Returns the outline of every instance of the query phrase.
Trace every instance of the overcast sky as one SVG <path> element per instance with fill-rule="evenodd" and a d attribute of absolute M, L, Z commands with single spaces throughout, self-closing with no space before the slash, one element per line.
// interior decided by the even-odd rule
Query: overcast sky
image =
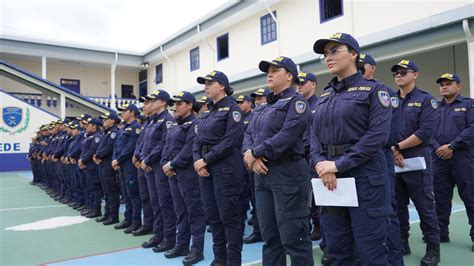
<path fill-rule="evenodd" d="M 139 53 L 147 50 L 186 26 L 226 3 L 229 0 L 0 0 L 0 34 L 7 36 L 13 36 L 55 41 L 112 49 L 124 50 Z"/>

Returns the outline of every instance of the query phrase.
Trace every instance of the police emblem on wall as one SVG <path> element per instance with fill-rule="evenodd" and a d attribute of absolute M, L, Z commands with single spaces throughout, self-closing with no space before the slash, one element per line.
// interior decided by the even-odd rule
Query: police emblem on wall
<path fill-rule="evenodd" d="M 6 125 L 6 127 L 0 125 L 0 132 L 13 133 L 21 133 L 25 131 L 28 127 L 30 119 L 30 112 L 29 108 L 26 108 L 25 118 L 22 126 L 23 118 L 23 109 L 16 107 L 3 107 L 2 110 L 2 124 Z M 17 128 L 15 131 L 11 129 Z"/>

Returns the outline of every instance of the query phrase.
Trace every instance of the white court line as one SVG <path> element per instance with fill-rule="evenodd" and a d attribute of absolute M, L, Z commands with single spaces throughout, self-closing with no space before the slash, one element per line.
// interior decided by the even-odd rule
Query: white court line
<path fill-rule="evenodd" d="M 45 206 L 28 207 L 16 208 L 0 209 L 0 212 L 5 211 L 22 210 L 34 209 L 49 208 L 65 207 L 68 205 L 47 205 Z"/>
<path fill-rule="evenodd" d="M 23 188 L 29 188 L 32 186 L 18 186 L 14 187 L 10 187 L 0 188 L 0 190 L 16 189 Z"/>
<path fill-rule="evenodd" d="M 241 265 L 243 266 L 250 266 L 254 265 L 258 263 L 262 263 L 262 260 L 258 260 L 256 261 L 249 262 L 247 263 Z M 460 208 L 462 209 L 455 210 L 451 212 L 451 214 L 463 211 L 466 209 L 464 208 Z M 410 222 L 410 224 L 418 223 L 420 222 L 419 218 L 418 220 L 413 220 L 415 221 Z M 318 245 L 317 246 L 313 246 L 313 250 L 315 250 L 319 248 L 320 248 L 318 243 Z"/>

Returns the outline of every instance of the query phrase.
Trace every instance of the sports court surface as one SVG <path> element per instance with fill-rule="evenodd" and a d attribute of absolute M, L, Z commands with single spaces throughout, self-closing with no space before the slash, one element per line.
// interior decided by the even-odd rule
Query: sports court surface
<path fill-rule="evenodd" d="M 9 173 L 0 173 L 0 265 L 52 265 L 59 266 L 82 265 L 182 265 L 181 258 L 167 259 L 161 254 L 157 254 L 148 249 L 141 248 L 139 244 L 149 239 L 150 235 L 135 237 L 116 230 L 111 226 L 104 226 L 91 219 L 82 218 L 78 212 L 49 198 L 45 192 L 38 187 L 29 185 L 32 176 L 30 172 L 11 172 Z M 441 244 L 441 265 L 474 265 L 474 252 L 471 252 L 471 244 L 468 232 L 469 228 L 464 207 L 456 194 L 453 204 L 450 231 L 451 243 Z M 417 212 L 410 208 L 410 214 L 412 226 L 410 241 L 413 255 L 404 257 L 406 265 L 418 265 L 425 251 L 425 245 L 422 241 Z M 262 243 L 244 245 L 242 257 L 244 265 L 260 265 Z M 212 252 L 212 242 L 210 233 L 206 233 L 205 248 L 205 260 L 196 265 L 209 265 L 213 259 Z M 320 265 L 321 252 L 315 240 L 314 245 L 314 253 L 315 265 Z M 246 235 L 250 234 L 251 228 L 247 226 Z"/>

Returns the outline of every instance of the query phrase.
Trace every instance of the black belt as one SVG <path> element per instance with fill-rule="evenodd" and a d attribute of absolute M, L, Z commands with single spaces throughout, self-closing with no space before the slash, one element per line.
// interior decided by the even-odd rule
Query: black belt
<path fill-rule="evenodd" d="M 323 147 L 328 156 L 333 157 L 331 156 L 342 155 L 346 152 L 346 150 L 352 146 L 354 145 L 352 144 L 347 144 L 345 145 L 324 145 Z"/>
<path fill-rule="evenodd" d="M 346 217 L 350 216 L 349 211 L 347 207 L 343 207 L 327 206 L 322 206 L 321 209 L 321 213 L 323 214 L 327 214 L 337 216 Z"/>
<path fill-rule="evenodd" d="M 209 152 L 215 145 L 201 145 L 201 156 L 203 156 Z"/>

